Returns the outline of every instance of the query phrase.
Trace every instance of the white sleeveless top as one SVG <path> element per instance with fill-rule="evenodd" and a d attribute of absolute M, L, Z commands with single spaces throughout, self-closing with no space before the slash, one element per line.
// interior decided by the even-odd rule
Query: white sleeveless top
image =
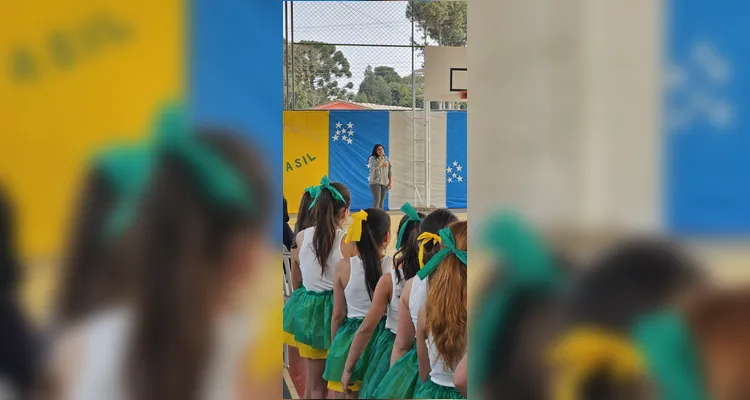
<path fill-rule="evenodd" d="M 400 299 L 405 283 L 406 282 L 402 279 L 399 283 L 395 268 L 390 272 L 392 283 L 392 295 L 387 310 L 387 315 L 385 327 L 395 334 L 397 334 L 398 318 L 398 310 Z"/>
<path fill-rule="evenodd" d="M 409 299 L 409 309 L 416 333 L 419 311 L 426 302 L 429 276 L 422 281 L 417 275 L 412 280 L 412 286 Z"/>
<path fill-rule="evenodd" d="M 337 229 L 332 250 L 327 261 L 325 273 L 321 275 L 322 269 L 316 257 L 313 245 L 313 239 L 315 231 L 315 227 L 311 227 L 303 231 L 304 235 L 303 241 L 299 251 L 300 268 L 302 276 L 302 283 L 308 291 L 321 292 L 333 290 L 333 282 L 335 275 L 335 268 L 338 262 L 344 258 L 341 249 L 341 242 L 346 233 L 344 230 Z"/>
<path fill-rule="evenodd" d="M 347 318 L 364 318 L 372 305 L 372 301 L 369 296 L 366 285 L 364 266 L 362 259 L 358 256 L 350 257 L 350 275 L 349 280 L 344 290 L 344 294 L 346 299 L 347 309 Z M 382 271 L 393 270 L 393 261 L 391 256 L 384 256 L 381 261 L 381 274 L 385 274 Z"/>
<path fill-rule="evenodd" d="M 438 353 L 432 339 L 433 339 L 431 334 L 426 340 L 430 364 L 431 367 L 430 378 L 436 384 L 447 387 L 455 387 L 453 376 L 455 371 L 455 367 L 450 368 L 446 366 L 442 359 L 438 359 Z"/>
<path fill-rule="evenodd" d="M 125 365 L 128 353 L 127 348 L 132 327 L 132 314 L 126 309 L 115 309 L 95 316 L 83 325 L 83 343 L 78 372 L 70 386 L 70 392 L 62 398 L 81 400 L 97 400 L 101 399 L 120 400 L 127 400 Z M 235 389 L 237 373 L 244 360 L 246 345 L 254 335 L 253 330 L 244 318 L 227 318 L 217 324 L 213 351 L 206 369 L 199 399 L 235 400 L 239 396 Z"/>

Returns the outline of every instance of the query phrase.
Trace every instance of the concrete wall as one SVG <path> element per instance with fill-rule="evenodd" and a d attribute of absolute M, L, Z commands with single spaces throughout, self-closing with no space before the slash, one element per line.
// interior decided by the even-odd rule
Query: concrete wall
<path fill-rule="evenodd" d="M 518 208 L 547 228 L 567 232 L 619 231 L 626 229 L 658 229 L 660 225 L 659 161 L 659 65 L 661 33 L 661 6 L 658 1 L 534 0 L 518 1 L 501 0 L 492 2 L 471 2 L 469 9 L 469 88 L 472 104 L 469 120 L 469 160 L 472 176 L 469 188 L 469 207 L 473 219 L 502 204 Z"/>

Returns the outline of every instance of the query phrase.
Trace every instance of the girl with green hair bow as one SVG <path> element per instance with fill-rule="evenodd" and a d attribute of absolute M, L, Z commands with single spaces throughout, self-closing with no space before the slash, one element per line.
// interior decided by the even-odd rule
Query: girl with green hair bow
<path fill-rule="evenodd" d="M 315 213 L 315 226 L 297 233 L 296 241 L 299 246 L 299 259 L 298 270 L 302 277 L 302 285 L 305 290 L 297 289 L 300 293 L 294 302 L 290 301 L 285 305 L 283 313 L 285 343 L 298 349 L 302 358 L 306 359 L 307 372 L 306 381 L 304 398 L 322 398 L 327 390 L 327 383 L 323 376 L 326 366 L 326 358 L 332 342 L 331 332 L 334 303 L 334 283 L 338 263 L 343 259 L 347 259 L 355 255 L 354 246 L 345 242 L 346 231 L 342 230 L 348 216 L 351 197 L 348 187 L 338 182 L 332 182 L 324 175 L 310 207 Z"/>
<path fill-rule="evenodd" d="M 179 107 L 170 107 L 163 112 L 157 122 L 154 134 L 146 145 L 150 164 L 147 178 L 131 197 L 116 208 L 107 238 L 111 240 L 127 233 L 128 270 L 135 273 L 133 290 L 128 299 L 86 320 L 74 330 L 63 332 L 61 349 L 66 349 L 65 343 L 79 343 L 81 351 L 65 352 L 64 365 L 51 366 L 52 371 L 68 369 L 71 365 L 80 367 L 80 373 L 67 374 L 75 380 L 61 383 L 60 388 L 77 388 L 75 393 L 59 393 L 56 397 L 80 397 L 81 393 L 90 398 L 130 397 L 137 398 L 196 398 L 207 388 L 223 388 L 215 396 L 230 398 L 241 397 L 237 391 L 242 381 L 230 386 L 214 380 L 221 372 L 236 369 L 238 380 L 241 375 L 236 362 L 253 339 L 255 321 L 248 319 L 247 302 L 244 296 L 263 260 L 271 256 L 265 239 L 271 213 L 271 187 L 263 160 L 237 133 L 214 129 L 195 129 Z M 121 383 L 125 393 L 95 385 L 88 374 L 93 369 L 102 380 Z M 128 352 L 87 351 L 122 347 L 119 343 L 125 343 Z M 222 345 L 222 351 L 216 352 L 216 343 Z M 118 368 L 127 365 L 134 368 Z"/>
<path fill-rule="evenodd" d="M 637 238 L 622 242 L 604 252 L 592 265 L 579 275 L 563 305 L 563 330 L 556 344 L 549 349 L 549 360 L 556 376 L 552 390 L 555 399 L 599 399 L 642 398 L 651 392 L 647 377 L 659 375 L 665 354 L 676 350 L 684 355 L 681 367 L 692 367 L 689 333 L 680 319 L 662 310 L 697 285 L 701 285 L 701 273 L 689 258 L 674 243 L 656 238 Z M 658 397 L 670 399 L 692 399 L 678 388 L 678 396 L 667 395 L 674 390 L 670 389 Z M 667 370 L 676 372 L 680 369 L 672 364 Z M 655 347 L 656 340 L 663 343 Z"/>
<path fill-rule="evenodd" d="M 390 360 L 391 365 L 389 370 L 375 389 L 372 397 L 380 399 L 409 399 L 414 398 L 414 393 L 422 383 L 419 374 L 416 344 L 416 333 L 418 314 L 426 299 L 427 291 L 427 280 L 422 280 L 415 276 L 419 268 L 418 254 L 416 238 L 419 234 L 427 232 L 437 234 L 441 229 L 459 220 L 450 210 L 442 208 L 433 211 L 427 215 L 419 225 L 419 229 L 411 236 L 415 241 L 409 253 L 403 254 L 411 254 L 409 259 L 404 259 L 403 269 L 404 275 L 414 273 L 413 277 L 406 279 L 398 307 L 398 322 L 395 340 Z M 426 245 L 424 256 L 426 260 L 439 251 L 440 245 Z"/>
<path fill-rule="evenodd" d="M 467 352 L 467 241 L 467 222 L 460 221 L 440 230 L 441 248 L 427 263 L 418 274 L 416 279 L 425 280 L 429 274 L 429 284 L 426 301 L 419 313 L 416 338 L 420 377 L 424 383 L 416 390 L 414 397 L 418 399 L 461 399 L 465 397 L 457 390 L 453 381 L 453 374 L 459 362 Z"/>
<path fill-rule="evenodd" d="M 562 297 L 566 275 L 551 252 L 541 238 L 521 216 L 509 211 L 504 211 L 489 218 L 480 230 L 481 246 L 491 256 L 497 271 L 484 288 L 477 302 L 478 306 L 473 310 L 470 343 L 472 355 L 468 362 L 469 377 L 468 390 L 472 394 L 471 398 L 484 399 L 504 398 L 533 399 L 547 398 L 546 354 L 542 351 L 554 338 L 557 304 Z"/>

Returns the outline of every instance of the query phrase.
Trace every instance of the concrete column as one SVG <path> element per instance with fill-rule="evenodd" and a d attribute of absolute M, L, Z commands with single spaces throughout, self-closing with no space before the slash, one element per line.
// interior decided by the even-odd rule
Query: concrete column
<path fill-rule="evenodd" d="M 469 180 L 469 211 L 473 221 L 501 205 L 515 207 L 547 229 L 591 233 L 632 229 L 657 229 L 660 221 L 659 204 L 660 143 L 658 123 L 661 15 L 659 2 L 644 0 L 498 0 L 469 2 L 469 87 L 471 102 L 468 120 Z"/>

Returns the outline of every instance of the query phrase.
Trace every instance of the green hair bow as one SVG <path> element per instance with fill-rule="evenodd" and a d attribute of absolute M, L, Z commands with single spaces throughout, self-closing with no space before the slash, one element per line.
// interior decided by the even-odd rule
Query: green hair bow
<path fill-rule="evenodd" d="M 249 214 L 254 213 L 255 205 L 249 189 L 236 170 L 218 154 L 197 139 L 182 107 L 172 104 L 162 111 L 157 121 L 150 146 L 145 152 L 152 160 L 146 164 L 150 167 L 147 174 L 148 178 L 140 181 L 140 185 L 115 209 L 104 234 L 110 237 L 120 235 L 135 217 L 141 197 L 150 180 L 156 160 L 168 155 L 176 157 L 185 163 L 201 190 L 213 204 L 223 207 L 233 207 L 244 213 Z"/>
<path fill-rule="evenodd" d="M 396 248 L 400 249 L 403 242 L 406 229 L 410 222 L 421 222 L 422 218 L 419 217 L 418 213 L 407 201 L 400 209 L 408 218 L 401 227 L 397 237 Z"/>
<path fill-rule="evenodd" d="M 304 192 L 307 193 L 314 199 L 317 195 L 321 187 L 313 185 L 305 189 Z"/>
<path fill-rule="evenodd" d="M 140 188 L 147 179 L 152 160 L 146 146 L 120 145 L 122 146 L 115 146 L 96 155 L 92 166 L 103 175 L 112 188 L 116 198 L 128 197 L 132 193 Z"/>
<path fill-rule="evenodd" d="M 632 332 L 633 336 L 645 359 L 648 371 L 656 383 L 659 391 L 659 398 L 666 400 L 705 400 L 709 398 L 703 380 L 699 357 L 696 351 L 690 331 L 684 320 L 678 312 L 670 310 L 641 318 L 635 325 Z"/>
<path fill-rule="evenodd" d="M 467 265 L 467 252 L 456 248 L 455 239 L 449 227 L 445 227 L 438 232 L 441 239 L 441 250 L 436 253 L 420 270 L 417 274 L 419 279 L 423 280 L 432 273 L 443 260 L 450 254 L 455 255 L 463 264 Z"/>
<path fill-rule="evenodd" d="M 324 175 L 320 182 L 320 184 L 315 192 L 310 194 L 313 195 L 313 200 L 308 208 L 311 210 L 316 203 L 319 197 L 323 190 L 323 189 L 327 189 L 333 195 L 334 199 L 345 203 L 345 199 L 337 189 L 331 185 L 330 181 L 327 175 Z"/>
<path fill-rule="evenodd" d="M 554 262 L 551 253 L 521 217 L 511 212 L 503 212 L 488 220 L 482 230 L 482 245 L 499 259 L 503 260 L 502 279 L 499 286 L 487 292 L 472 321 L 478 321 L 471 331 L 472 335 L 471 346 L 476 349 L 478 354 L 473 355 L 470 361 L 471 385 L 477 387 L 483 384 L 488 378 L 493 357 L 487 350 L 492 348 L 500 332 L 510 328 L 507 321 L 518 294 L 528 290 L 554 290 L 563 283 L 563 277 Z"/>

